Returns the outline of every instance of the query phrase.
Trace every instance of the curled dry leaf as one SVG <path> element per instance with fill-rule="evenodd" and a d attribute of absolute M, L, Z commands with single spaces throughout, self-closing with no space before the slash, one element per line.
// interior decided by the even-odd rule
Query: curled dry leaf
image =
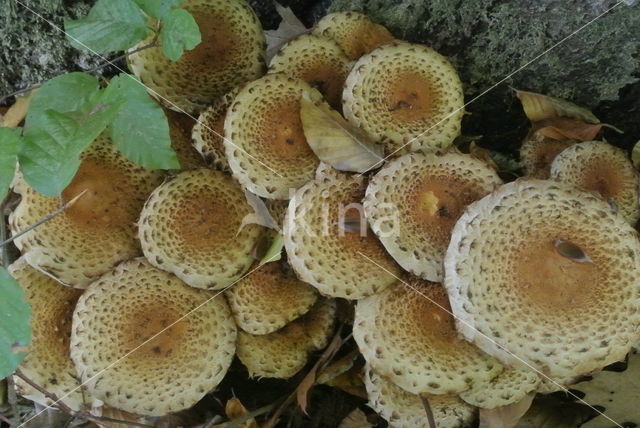
<path fill-rule="evenodd" d="M 282 19 L 281 22 L 276 30 L 269 30 L 265 31 L 265 35 L 267 44 L 266 57 L 267 65 L 275 55 L 284 44 L 300 35 L 308 33 L 311 30 L 305 26 L 295 15 L 290 7 L 285 7 L 276 2 L 275 5 L 276 10 Z"/>
<path fill-rule="evenodd" d="M 245 198 L 254 211 L 243 218 L 240 226 L 237 232 L 238 235 L 246 225 L 257 224 L 280 232 L 280 227 L 273 217 L 271 215 L 267 207 L 262 199 L 256 195 L 245 189 Z"/>
<path fill-rule="evenodd" d="M 30 101 L 37 90 L 35 89 L 30 91 L 27 96 L 21 97 L 17 97 L 15 102 L 0 118 L 0 127 L 14 128 L 19 126 L 26 116 Z"/>
<path fill-rule="evenodd" d="M 364 399 L 368 399 L 364 383 L 361 365 L 354 365 L 359 354 L 359 351 L 352 351 L 343 357 L 330 364 L 322 370 L 318 377 L 317 383 L 322 384 L 340 389 L 345 392 Z"/>
<path fill-rule="evenodd" d="M 538 122 L 547 119 L 562 117 L 578 119 L 588 123 L 597 124 L 601 121 L 590 111 L 575 104 L 565 100 L 532 92 L 516 90 L 516 94 L 523 106 L 524 111 L 531 122 Z"/>
<path fill-rule="evenodd" d="M 526 396 L 520 401 L 504 406 L 491 409 L 479 409 L 480 421 L 479 428 L 515 428 L 520 420 L 527 411 L 531 405 L 535 394 L 531 393 Z"/>
<path fill-rule="evenodd" d="M 621 133 L 621 131 L 616 128 L 606 124 L 590 124 L 577 119 L 565 118 L 555 118 L 553 119 L 546 119 L 535 124 L 537 128 L 535 132 L 546 137 L 556 140 L 561 140 L 590 141 L 595 140 L 597 136 L 605 126 L 609 128 Z"/>
<path fill-rule="evenodd" d="M 225 412 L 229 420 L 231 421 L 247 416 L 249 412 L 239 399 L 234 397 L 227 401 L 225 408 Z M 244 428 L 256 428 L 258 427 L 257 423 L 254 418 L 250 418 L 237 427 Z M 222 424 L 223 426 L 227 424 Z"/>
<path fill-rule="evenodd" d="M 310 147 L 320 159 L 338 170 L 362 173 L 381 166 L 383 159 L 383 147 L 375 143 L 360 129 L 350 124 L 336 111 L 331 109 L 326 102 L 315 104 L 305 96 L 301 100 L 301 119 L 305 136 Z"/>

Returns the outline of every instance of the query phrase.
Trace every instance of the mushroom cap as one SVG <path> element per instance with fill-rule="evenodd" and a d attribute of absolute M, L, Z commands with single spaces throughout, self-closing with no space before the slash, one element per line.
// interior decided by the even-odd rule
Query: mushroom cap
<path fill-rule="evenodd" d="M 288 378 L 294 375 L 306 365 L 310 353 L 323 348 L 327 345 L 334 326 L 336 307 L 335 301 L 331 299 L 320 298 L 308 313 L 293 321 L 281 329 L 267 335 L 254 335 L 239 330 L 237 345 L 237 354 L 241 362 L 246 366 L 251 377 Z"/>
<path fill-rule="evenodd" d="M 325 36 L 330 38 L 336 41 L 346 54 L 349 59 L 355 60 L 368 53 L 380 46 L 393 42 L 396 38 L 383 26 L 375 23 L 366 15 L 361 13 L 349 11 L 331 13 L 323 17 L 316 25 L 313 30 L 313 34 Z"/>
<path fill-rule="evenodd" d="M 343 111 L 348 120 L 371 135 L 373 139 L 385 144 L 388 155 L 398 155 L 411 151 L 435 151 L 448 147 L 460 133 L 464 104 L 462 85 L 456 71 L 447 58 L 426 46 L 401 42 L 396 42 L 378 48 L 359 59 L 348 76 L 343 94 Z"/>
<path fill-rule="evenodd" d="M 361 300 L 357 303 L 353 331 L 354 338 L 365 359 L 374 370 L 405 390 L 414 394 L 454 394 L 468 389 L 476 382 L 488 381 L 498 375 L 502 369 L 501 364 L 458 336 L 453 317 L 450 312 L 447 295 L 442 285 L 414 278 L 403 283 L 395 285 L 380 293 Z"/>
<path fill-rule="evenodd" d="M 386 252 L 379 240 L 366 226 L 360 203 L 364 195 L 366 185 L 363 176 L 353 176 L 333 171 L 325 174 L 320 173 L 317 178 L 296 191 L 285 216 L 284 239 L 288 260 L 300 279 L 314 286 L 324 295 L 353 299 L 358 299 L 380 291 L 397 281 L 397 277 L 401 272 L 400 268 Z M 359 223 L 354 229 L 347 227 L 348 222 Z"/>
<path fill-rule="evenodd" d="M 195 149 L 204 157 L 208 164 L 217 169 L 227 172 L 231 172 L 226 155 L 223 142 L 224 140 L 224 124 L 226 117 L 227 111 L 232 103 L 240 88 L 238 87 L 216 101 L 202 112 L 192 130 L 192 138 Z"/>
<path fill-rule="evenodd" d="M 429 424 L 424 406 L 420 396 L 405 391 L 376 372 L 369 366 L 365 366 L 364 382 L 369 398 L 369 405 L 388 422 L 390 427 L 397 428 L 413 428 L 418 427 L 429 428 Z M 423 394 L 428 402 L 438 428 L 460 428 L 469 426 L 477 416 L 477 409 L 463 401 L 457 395 L 437 395 Z"/>
<path fill-rule="evenodd" d="M 236 97 L 227 114 L 225 122 L 225 138 L 224 143 L 226 155 L 233 174 L 243 186 L 259 196 L 271 199 L 290 199 L 290 189 L 296 189 L 312 178 L 320 161 L 309 146 L 305 138 L 300 117 L 300 99 L 305 92 L 313 102 L 322 99 L 322 95 L 304 81 L 273 73 L 265 76 L 243 87 Z"/>
<path fill-rule="evenodd" d="M 71 339 L 71 356 L 81 379 L 93 395 L 112 407 L 142 415 L 157 416 L 191 407 L 220 383 L 232 361 L 235 349 L 236 327 L 224 297 L 190 287 L 173 275 L 155 268 L 142 258 L 136 258 L 120 265 L 93 283 L 80 298 L 73 316 L 73 327 Z"/>
<path fill-rule="evenodd" d="M 292 272 L 288 272 L 280 262 L 272 262 L 259 267 L 228 289 L 225 293 L 237 324 L 242 330 L 255 335 L 259 335 L 271 333 L 283 327 L 290 322 L 309 311 L 317 299 L 317 292 L 313 287 L 299 280 Z"/>
<path fill-rule="evenodd" d="M 260 76 L 264 71 L 266 41 L 260 22 L 246 0 L 186 0 L 180 5 L 193 15 L 200 29 L 202 41 L 195 49 L 186 51 L 178 61 L 171 61 L 163 53 L 161 47 L 148 48 L 132 54 L 127 58 L 130 70 L 147 86 L 150 93 L 168 108 L 189 113 L 200 111 L 234 88 Z M 155 36 L 151 35 L 131 49 L 134 50 L 150 43 Z"/>
<path fill-rule="evenodd" d="M 152 265 L 173 273 L 189 285 L 200 288 L 221 289 L 238 279 L 254 262 L 253 251 L 264 232 L 264 228 L 256 224 L 243 224 L 243 219 L 253 211 L 246 198 L 242 188 L 230 176 L 219 171 L 204 169 L 183 172 L 155 189 L 142 209 L 138 224 L 140 241 L 144 255 Z"/>
<path fill-rule="evenodd" d="M 529 365 L 551 377 L 568 377 L 587 373 L 623 358 L 639 335 L 637 326 L 640 322 L 640 242 L 637 232 L 602 199 L 568 184 L 539 180 L 518 180 L 503 186 L 493 193 L 470 205 L 455 225 L 445 260 L 445 283 L 459 332 L 486 352 L 510 366 L 524 368 Z"/>
<path fill-rule="evenodd" d="M 488 381 L 474 383 L 469 390 L 460 393 L 460 397 L 466 402 L 474 406 L 487 409 L 492 409 L 508 405 L 519 401 L 525 397 L 529 393 L 536 391 L 541 381 L 541 379 L 535 371 L 528 369 L 527 370 L 507 368 L 496 377 Z"/>
<path fill-rule="evenodd" d="M 25 376 L 62 400 L 64 404 L 77 411 L 82 408 L 83 400 L 80 384 L 74 375 L 75 368 L 70 357 L 69 348 L 73 310 L 83 290 L 67 287 L 31 267 L 22 257 L 9 266 L 8 271 L 16 280 L 24 291 L 27 303 L 31 306 L 32 313 L 31 322 L 31 342 L 28 352 L 19 368 Z M 16 376 L 14 379 L 20 395 L 45 406 L 53 404 L 53 401 Z M 85 397 L 89 403 L 90 398 Z"/>
<path fill-rule="evenodd" d="M 369 224 L 389 253 L 405 270 L 425 279 L 437 282 L 443 280 L 443 262 L 453 226 L 467 205 L 491 192 L 503 182 L 496 172 L 482 161 L 469 155 L 449 153 L 443 155 L 414 153 L 402 156 L 386 164 L 373 178 L 369 184 L 364 202 L 364 209 Z"/>
<path fill-rule="evenodd" d="M 270 62 L 269 73 L 282 73 L 294 78 L 303 80 L 320 91 L 331 105 L 338 110 L 341 106 L 342 92 L 345 81 L 352 67 L 353 63 L 335 41 L 327 37 L 310 34 L 303 34 L 285 44 Z"/>
<path fill-rule="evenodd" d="M 561 152 L 554 160 L 551 166 L 551 179 L 575 185 L 582 188 L 596 192 L 608 201 L 612 201 L 617 207 L 620 213 L 627 221 L 633 225 L 640 219 L 640 175 L 625 152 L 621 149 L 601 141 L 591 141 L 573 145 Z"/>
<path fill-rule="evenodd" d="M 523 143 L 520 149 L 520 159 L 525 175 L 529 178 L 548 179 L 550 176 L 551 164 L 557 155 L 567 148 L 575 144 L 577 141 L 569 140 L 558 140 L 535 134 L 526 139 Z"/>
<path fill-rule="evenodd" d="M 196 121 L 189 116 L 167 109 L 163 110 L 167 116 L 170 132 L 171 148 L 175 151 L 182 169 L 194 169 L 207 166 L 203 157 L 192 144 L 191 133 Z"/>
<path fill-rule="evenodd" d="M 43 196 L 30 187 L 19 175 L 14 183 L 14 191 L 21 195 L 21 202 L 10 216 L 10 230 L 15 235 L 53 212 L 85 190 L 89 190 L 66 210 L 40 226 L 15 239 L 15 243 L 31 266 L 69 286 L 84 288 L 95 279 L 122 261 L 140 255 L 140 245 L 137 239 L 135 223 L 146 199 L 153 189 L 161 183 L 165 173 L 159 170 L 148 170 L 127 160 L 113 145 L 104 132 L 81 155 L 82 163 L 74 178 L 62 193 L 61 198 L 51 198 Z"/>
<path fill-rule="evenodd" d="M 561 378 L 552 378 L 540 376 L 540 381 L 536 389 L 536 393 L 547 394 L 564 390 L 569 387 L 568 386 L 578 382 L 583 376 L 573 376 Z"/>

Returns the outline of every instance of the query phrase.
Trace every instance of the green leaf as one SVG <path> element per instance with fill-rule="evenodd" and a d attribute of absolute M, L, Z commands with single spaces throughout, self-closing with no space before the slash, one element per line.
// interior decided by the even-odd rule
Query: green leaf
<path fill-rule="evenodd" d="M 178 6 L 183 0 L 135 0 L 139 7 L 146 13 L 150 16 L 157 19 L 163 19 L 172 8 Z"/>
<path fill-rule="evenodd" d="M 133 75 L 122 74 L 113 78 L 106 90 L 107 98 L 121 100 L 123 103 L 110 127 L 110 134 L 113 142 L 124 155 L 131 161 L 150 169 L 179 169 L 180 165 L 176 153 L 171 147 L 168 121 L 160 106 L 149 96 L 144 87 Z"/>
<path fill-rule="evenodd" d="M 21 140 L 20 133 L 21 129 L 13 129 L 0 127 L 0 201 L 5 198 L 14 175 L 17 162 L 17 157 Z"/>
<path fill-rule="evenodd" d="M 160 37 L 164 55 L 172 61 L 176 61 L 181 57 L 185 50 L 190 50 L 196 47 L 201 41 L 201 36 L 199 28 L 194 18 L 190 13 L 183 9 L 173 9 L 166 17 L 163 21 Z"/>
<path fill-rule="evenodd" d="M 31 337 L 30 322 L 31 311 L 29 305 L 26 303 L 23 291 L 19 285 L 4 268 L 0 268 L 0 378 L 6 377 L 13 373 L 25 355 L 25 348 L 29 345 Z"/>
<path fill-rule="evenodd" d="M 258 265 L 264 265 L 264 264 L 280 260 L 282 256 L 282 251 L 284 247 L 284 242 L 282 233 L 277 233 L 273 238 L 269 247 L 260 261 Z"/>
<path fill-rule="evenodd" d="M 85 18 L 77 20 L 64 20 L 64 27 L 71 45 L 78 49 L 102 53 L 126 50 L 145 38 L 148 34 L 147 20 L 142 11 L 133 0 L 98 0 Z"/>

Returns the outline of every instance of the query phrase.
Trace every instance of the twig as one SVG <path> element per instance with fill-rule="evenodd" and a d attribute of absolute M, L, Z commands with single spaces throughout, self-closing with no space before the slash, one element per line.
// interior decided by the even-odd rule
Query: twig
<path fill-rule="evenodd" d="M 4 239 L 0 243 L 0 247 L 3 247 L 12 242 L 16 239 L 52 219 L 64 211 L 71 206 L 82 196 L 89 190 L 87 188 L 66 203 L 61 207 L 39 220 L 35 223 L 29 226 L 25 229 L 17 233 L 11 237 L 7 238 L 3 235 L 2 239 Z M 6 252 L 3 248 L 3 258 Z"/>
<path fill-rule="evenodd" d="M 430 428 L 436 428 L 436 425 L 432 409 L 431 408 L 429 402 L 427 398 L 423 396 L 420 396 L 422 403 L 426 413 L 428 424 Z"/>

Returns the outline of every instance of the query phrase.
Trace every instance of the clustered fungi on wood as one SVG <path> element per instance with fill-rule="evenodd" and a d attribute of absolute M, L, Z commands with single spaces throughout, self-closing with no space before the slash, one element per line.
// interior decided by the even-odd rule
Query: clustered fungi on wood
<path fill-rule="evenodd" d="M 627 155 L 604 142 L 549 141 L 532 134 L 521 150 L 526 177 L 505 185 L 492 166 L 453 147 L 464 111 L 461 82 L 448 60 L 430 48 L 401 41 L 360 13 L 344 12 L 327 15 L 310 32 L 285 44 L 266 70 L 264 38 L 259 22 L 244 0 L 186 0 L 185 5 L 200 25 L 204 43 L 173 64 L 151 48 L 130 57 L 130 67 L 167 109 L 200 114 L 197 125 L 178 112 L 169 112 L 172 142 L 185 168 L 168 176 L 133 165 L 116 152 L 104 134 L 83 154 L 81 169 L 62 195 L 64 203 L 87 189 L 87 193 L 61 215 L 15 240 L 23 255 L 9 270 L 25 290 L 34 312 L 33 343 L 20 371 L 61 398 L 73 410 L 96 397 L 107 407 L 150 417 L 189 408 L 218 386 L 236 354 L 253 377 L 291 378 L 305 366 L 311 353 L 326 347 L 336 324 L 337 298 L 356 301 L 353 335 L 366 364 L 362 374 L 371 407 L 395 427 L 426 426 L 425 398 L 438 427 L 464 427 L 474 423 L 478 408 L 491 409 L 515 403 L 533 392 L 550 393 L 623 357 L 639 338 L 640 241 L 630 223 L 637 222 L 639 177 Z M 302 98 L 329 111 L 329 115 L 377 144 L 391 160 L 365 175 L 341 171 L 321 161 L 309 144 L 301 116 Z M 23 198 L 9 220 L 14 235 L 56 208 L 60 200 L 41 196 L 16 177 L 13 190 Z M 283 234 L 286 259 L 261 265 L 260 247 L 280 232 L 246 220 L 266 214 Z M 19 382 L 21 395 L 45 404 L 46 397 Z M 75 391 L 80 382 L 86 382 L 83 398 Z M 264 213 L 255 213 L 257 202 L 264 205 Z"/>

